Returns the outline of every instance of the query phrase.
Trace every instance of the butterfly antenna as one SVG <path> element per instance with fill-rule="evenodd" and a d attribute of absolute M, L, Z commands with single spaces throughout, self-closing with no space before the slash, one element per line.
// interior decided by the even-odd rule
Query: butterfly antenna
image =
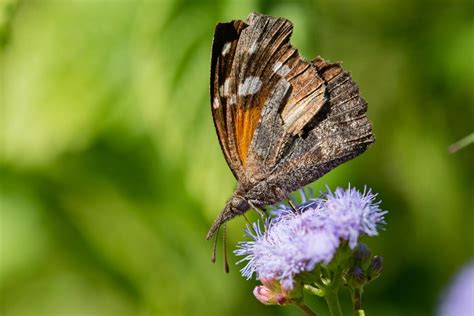
<path fill-rule="evenodd" d="M 225 273 L 229 273 L 229 269 L 227 253 L 227 249 L 226 232 L 226 224 L 224 224 L 223 227 L 223 243 L 224 261 L 224 269 Z"/>
<path fill-rule="evenodd" d="M 219 229 L 218 229 L 215 235 L 215 239 L 214 241 L 212 253 L 211 258 L 212 263 L 215 263 L 216 261 L 216 254 L 218 238 L 219 233 Z"/>

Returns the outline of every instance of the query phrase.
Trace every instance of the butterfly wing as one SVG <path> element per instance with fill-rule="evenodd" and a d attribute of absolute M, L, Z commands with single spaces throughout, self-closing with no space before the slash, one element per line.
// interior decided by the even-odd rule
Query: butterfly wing
<path fill-rule="evenodd" d="M 277 144 L 272 144 L 273 139 L 268 139 L 268 132 L 275 128 L 277 123 L 266 121 L 269 116 L 261 111 L 277 111 L 285 130 L 290 135 L 295 135 L 301 132 L 304 127 L 319 110 L 325 102 L 324 84 L 311 62 L 303 60 L 289 42 L 293 27 L 291 21 L 252 13 L 245 22 L 237 21 L 217 25 L 214 37 L 211 62 L 211 97 L 213 116 L 221 146 L 227 161 L 239 181 L 245 185 L 258 182 L 261 178 L 269 174 L 275 158 L 271 157 L 272 151 L 263 152 L 259 149 L 271 149 Z M 275 87 L 279 87 L 280 91 L 275 93 Z M 265 143 L 264 147 L 256 145 Z M 286 82 L 288 87 L 284 88 Z"/>
<path fill-rule="evenodd" d="M 232 128 L 233 124 L 233 118 L 230 101 L 224 96 L 224 84 L 229 76 L 233 61 L 233 57 L 235 54 L 236 44 L 239 38 L 241 30 L 246 26 L 242 21 L 234 21 L 227 23 L 220 23 L 216 26 L 212 48 L 211 57 L 210 85 L 211 107 L 214 123 L 223 154 L 230 168 L 237 179 L 244 179 L 243 167 L 238 155 L 234 129 Z"/>
<path fill-rule="evenodd" d="M 278 188 L 287 193 L 291 192 L 314 181 L 338 165 L 364 152 L 375 140 L 370 122 L 366 116 L 367 104 L 363 98 L 359 96 L 358 88 L 348 72 L 344 71 L 340 64 L 331 64 L 320 58 L 314 60 L 313 65 L 324 82 L 325 87 L 326 101 L 321 109 L 304 128 L 302 135 L 295 135 L 291 136 L 291 132 L 281 124 L 282 128 L 277 131 L 281 134 L 274 138 L 280 139 L 279 145 L 271 149 L 277 151 L 274 155 L 277 159 L 272 171 L 267 178 L 266 186 L 272 188 Z M 264 204 L 271 204 L 278 201 L 269 201 Z"/>
<path fill-rule="evenodd" d="M 367 105 L 359 95 L 357 87 L 348 73 L 343 71 L 339 64 L 330 64 L 321 59 L 310 62 L 303 59 L 289 42 L 293 26 L 289 20 L 251 13 L 245 22 L 237 21 L 216 25 L 211 61 L 211 106 L 216 129 L 224 155 L 239 183 L 235 193 L 209 230 L 209 239 L 223 223 L 247 210 L 250 202 L 257 206 L 271 205 L 285 198 L 287 194 L 315 180 L 336 166 L 362 153 L 374 140 L 370 123 L 365 116 Z"/>

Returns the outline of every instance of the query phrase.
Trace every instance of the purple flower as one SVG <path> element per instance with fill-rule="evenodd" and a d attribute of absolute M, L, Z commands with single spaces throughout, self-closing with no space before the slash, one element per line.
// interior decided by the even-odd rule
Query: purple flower
<path fill-rule="evenodd" d="M 438 316 L 474 315 L 474 261 L 471 261 L 454 279 L 451 286 L 445 294 L 444 298 L 438 311 Z"/>
<path fill-rule="evenodd" d="M 247 265 L 241 270 L 243 276 L 250 279 L 255 272 L 258 279 L 280 280 L 284 289 L 292 289 L 295 274 L 305 271 L 312 271 L 316 265 L 321 262 L 328 264 L 331 260 L 339 245 L 339 240 L 332 235 L 325 232 L 319 221 L 316 221 L 318 209 L 311 209 L 306 212 L 296 216 L 289 216 L 274 223 L 270 222 L 266 231 L 262 232 L 259 225 L 254 223 L 254 233 L 247 229 L 247 233 L 253 240 L 239 243 L 235 255 L 246 256 L 239 262 L 248 261 Z"/>
<path fill-rule="evenodd" d="M 324 204 L 324 210 L 331 227 L 339 238 L 349 241 L 349 246 L 353 249 L 357 243 L 360 234 L 364 234 L 370 236 L 375 236 L 378 234 L 377 229 L 381 224 L 385 224 L 384 219 L 384 215 L 388 212 L 380 210 L 379 206 L 380 202 L 374 201 L 377 195 L 372 193 L 371 190 L 364 187 L 363 194 L 350 186 L 347 190 L 338 187 L 333 194 L 328 188 L 328 192 L 323 194 L 322 200 Z"/>
<path fill-rule="evenodd" d="M 282 204 L 272 210 L 272 216 L 265 224 L 264 232 L 258 222 L 253 224 L 252 229 L 247 226 L 246 233 L 252 240 L 238 243 L 238 248 L 234 254 L 245 257 L 237 263 L 248 262 L 241 270 L 241 274 L 249 280 L 255 272 L 257 279 L 274 280 L 280 281 L 284 289 L 292 289 L 297 275 L 302 272 L 312 272 L 318 264 L 328 265 L 339 248 L 341 240 L 349 241 L 350 248 L 356 247 L 359 236 L 363 234 L 372 236 L 377 234 L 377 226 L 383 223 L 383 216 L 386 212 L 379 210 L 378 203 L 374 203 L 375 196 L 369 191 L 362 194 L 355 190 L 350 188 L 346 191 L 338 188 L 334 194 L 329 191 L 319 199 L 306 196 L 302 189 L 302 203 L 297 206 L 298 212 L 287 206 Z"/>

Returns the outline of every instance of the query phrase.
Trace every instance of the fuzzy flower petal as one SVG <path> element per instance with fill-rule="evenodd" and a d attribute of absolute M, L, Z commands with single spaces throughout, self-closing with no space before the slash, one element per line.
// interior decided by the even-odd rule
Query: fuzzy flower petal
<path fill-rule="evenodd" d="M 377 229 L 384 223 L 384 216 L 387 212 L 381 210 L 379 206 L 380 202 L 374 202 L 377 195 L 366 189 L 365 187 L 362 193 L 353 188 L 348 187 L 347 191 L 341 188 L 337 188 L 334 192 L 329 191 L 323 194 L 322 201 L 329 225 L 333 230 L 334 234 L 341 239 L 349 241 L 349 245 L 352 249 L 356 246 L 360 235 L 364 234 L 370 236 L 374 236 L 378 235 Z"/>
<path fill-rule="evenodd" d="M 284 289 L 292 289 L 296 278 L 299 273 L 313 271 L 318 264 L 329 264 L 339 248 L 341 240 L 347 240 L 352 248 L 356 247 L 359 236 L 364 234 L 372 236 L 377 234 L 377 228 L 383 221 L 384 212 L 379 209 L 378 203 L 374 203 L 375 196 L 370 191 L 362 193 L 350 188 L 346 191 L 338 188 L 335 193 L 327 192 L 320 200 L 307 195 L 302 191 L 302 203 L 297 206 L 298 212 L 283 204 L 279 205 L 272 210 L 272 218 L 265 223 L 265 228 L 263 232 L 258 222 L 253 224 L 253 228 L 247 227 L 246 231 L 247 235 L 252 240 L 240 242 L 234 254 L 245 257 L 237 263 L 248 262 L 241 270 L 242 275 L 249 279 L 255 274 L 258 280 L 264 279 L 279 280 Z"/>

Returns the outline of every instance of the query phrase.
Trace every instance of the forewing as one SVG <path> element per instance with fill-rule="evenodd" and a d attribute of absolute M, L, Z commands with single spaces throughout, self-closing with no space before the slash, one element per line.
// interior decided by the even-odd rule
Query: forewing
<path fill-rule="evenodd" d="M 211 55 L 210 86 L 211 107 L 214 123 L 223 154 L 230 168 L 237 179 L 241 179 L 244 177 L 242 164 L 238 155 L 235 139 L 235 132 L 233 128 L 233 116 L 230 109 L 231 105 L 228 99 L 224 95 L 224 83 L 229 76 L 232 68 L 233 58 L 239 38 L 241 30 L 246 26 L 242 21 L 233 21 L 228 23 L 220 23 L 216 25 L 214 36 Z"/>
<path fill-rule="evenodd" d="M 273 108 L 281 114 L 281 122 L 290 133 L 295 134 L 300 132 L 305 125 L 323 104 L 324 91 L 314 92 L 323 85 L 311 63 L 301 59 L 296 49 L 292 48 L 289 42 L 293 27 L 289 20 L 251 13 L 245 22 L 237 21 L 217 26 L 214 41 L 211 74 L 212 89 L 211 94 L 213 114 L 218 135 L 226 158 L 240 182 L 244 183 L 255 178 L 255 174 L 268 174 L 268 168 L 263 168 L 265 159 L 252 152 L 252 148 L 258 127 L 268 116 L 261 113 L 272 102 Z M 277 88 L 283 85 L 290 86 L 293 93 L 280 100 L 276 100 Z"/>
<path fill-rule="evenodd" d="M 247 187 L 252 187 L 264 179 L 289 192 L 315 180 L 339 164 L 363 152 L 373 140 L 370 123 L 365 116 L 367 107 L 365 101 L 359 96 L 357 87 L 348 73 L 343 71 L 339 64 L 329 64 L 320 58 L 312 62 L 303 60 L 289 42 L 293 27 L 290 21 L 252 13 L 246 20 L 220 24 L 216 27 L 211 64 L 211 95 L 213 116 L 221 145 L 227 161 L 239 181 Z"/>
<path fill-rule="evenodd" d="M 367 105 L 358 93 L 358 89 L 348 73 L 343 71 L 339 64 L 330 64 L 321 59 L 310 62 L 303 59 L 289 42 L 293 27 L 290 21 L 252 13 L 245 22 L 237 21 L 217 25 L 214 38 L 211 61 L 211 107 L 218 136 L 226 160 L 240 184 L 233 197 L 245 198 L 244 205 L 233 209 L 226 207 L 214 224 L 208 236 L 212 235 L 221 224 L 238 214 L 246 212 L 247 200 L 258 206 L 270 205 L 284 198 L 289 193 L 315 180 L 336 166 L 362 153 L 374 140 L 370 123 L 365 116 Z"/>

